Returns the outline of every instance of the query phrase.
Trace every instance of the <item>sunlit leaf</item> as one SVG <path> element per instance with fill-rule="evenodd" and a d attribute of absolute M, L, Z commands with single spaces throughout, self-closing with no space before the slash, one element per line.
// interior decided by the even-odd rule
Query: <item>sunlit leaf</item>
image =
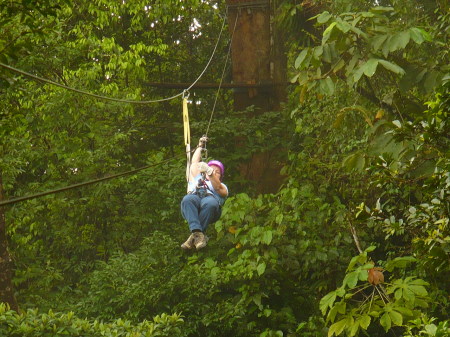
<path fill-rule="evenodd" d="M 294 65 L 296 69 L 299 69 L 307 54 L 309 49 L 307 48 L 303 50 L 302 51 L 298 56 L 295 61 Z"/>
<path fill-rule="evenodd" d="M 334 302 L 336 299 L 336 292 L 334 291 L 329 293 L 323 297 L 322 298 L 319 303 L 319 307 L 322 312 L 324 315 L 328 308 L 331 308 L 334 303 Z"/>
<path fill-rule="evenodd" d="M 380 319 L 380 323 L 385 330 L 387 332 L 391 327 L 391 319 L 388 312 L 387 312 L 383 314 Z"/>
<path fill-rule="evenodd" d="M 363 328 L 365 331 L 368 328 L 371 322 L 371 318 L 370 316 L 366 314 L 367 315 L 363 315 L 359 321 L 361 328 Z"/>
<path fill-rule="evenodd" d="M 366 76 L 371 77 L 375 74 L 379 59 L 372 59 L 374 58 L 370 59 L 363 65 L 363 71 Z"/>
<path fill-rule="evenodd" d="M 393 310 L 389 312 L 390 320 L 391 318 L 392 323 L 398 326 L 401 326 L 403 323 L 403 318 L 402 314 L 396 311 Z"/>
<path fill-rule="evenodd" d="M 359 271 L 354 271 L 346 275 L 343 281 L 343 285 L 347 285 L 350 288 L 354 288 L 356 285 L 358 281 L 359 277 Z"/>
<path fill-rule="evenodd" d="M 334 336 L 333 335 L 333 334 L 337 336 L 341 334 L 346 326 L 347 322 L 347 318 L 345 318 L 331 325 L 328 332 L 328 337 Z"/>
<path fill-rule="evenodd" d="M 332 16 L 328 11 L 325 11 L 321 13 L 317 18 L 317 22 L 320 24 L 326 23 Z"/>
<path fill-rule="evenodd" d="M 266 265 L 265 262 L 263 262 L 257 266 L 257 272 L 260 277 L 263 273 L 264 273 L 266 269 Z"/>

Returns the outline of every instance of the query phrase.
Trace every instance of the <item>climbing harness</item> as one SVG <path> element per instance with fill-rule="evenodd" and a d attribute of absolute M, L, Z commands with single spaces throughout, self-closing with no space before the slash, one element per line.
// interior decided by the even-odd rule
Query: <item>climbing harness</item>
<path fill-rule="evenodd" d="M 201 178 L 197 181 L 197 185 L 196 186 L 195 191 L 193 191 L 193 194 L 197 194 L 198 196 L 202 198 L 206 196 L 208 194 L 208 190 L 210 190 L 207 184 L 206 183 L 206 175 L 203 171 L 201 174 Z"/>

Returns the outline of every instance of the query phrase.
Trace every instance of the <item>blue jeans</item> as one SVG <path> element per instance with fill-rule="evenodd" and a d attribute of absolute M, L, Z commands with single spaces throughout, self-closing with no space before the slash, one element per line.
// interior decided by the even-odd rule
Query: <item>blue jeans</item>
<path fill-rule="evenodd" d="M 187 194 L 183 199 L 181 203 L 181 211 L 184 218 L 188 222 L 190 231 L 196 230 L 200 230 L 203 232 L 205 232 L 209 224 L 213 223 L 219 219 L 221 214 L 221 209 L 217 200 L 212 195 L 208 195 L 201 197 L 195 194 Z"/>

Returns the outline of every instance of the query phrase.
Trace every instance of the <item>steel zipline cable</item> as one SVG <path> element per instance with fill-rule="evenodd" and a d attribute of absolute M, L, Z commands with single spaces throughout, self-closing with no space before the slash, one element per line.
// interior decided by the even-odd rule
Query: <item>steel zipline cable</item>
<path fill-rule="evenodd" d="M 197 83 L 204 74 L 209 66 L 216 52 L 223 31 L 225 26 L 226 16 L 224 18 L 221 29 L 212 53 L 206 65 L 201 73 L 193 83 L 179 94 L 166 98 L 155 100 L 139 101 L 114 98 L 95 94 L 67 86 L 32 74 L 13 67 L 0 62 L 0 66 L 11 71 L 15 72 L 34 79 L 40 81 L 68 90 L 92 97 L 116 102 L 136 104 L 145 104 L 156 103 L 171 100 L 178 97 L 183 96 Z M 116 174 L 64 187 L 30 195 L 2 201 L 0 201 L 0 207 L 53 194 L 81 187 L 120 177 L 131 174 L 167 163 L 185 154 L 186 153 L 181 154 L 154 164 L 144 166 L 139 168 Z"/>
<path fill-rule="evenodd" d="M 236 28 L 239 15 L 239 13 L 237 13 L 232 33 L 230 38 L 230 42 L 226 58 L 221 77 L 217 92 L 216 93 L 215 100 L 213 106 L 205 135 L 207 137 L 210 127 L 215 110 L 219 94 L 223 81 L 226 69 L 231 51 L 233 40 L 234 35 Z"/>
<path fill-rule="evenodd" d="M 165 160 L 163 160 L 157 163 L 151 164 L 138 168 L 120 173 L 111 175 L 96 179 L 84 182 L 71 185 L 64 187 L 30 195 L 7 200 L 3 201 L 0 201 L 0 207 L 13 204 L 24 201 L 41 197 L 62 192 L 73 189 L 97 183 L 116 178 L 135 173 L 147 169 L 159 166 L 160 165 L 168 163 L 174 159 L 185 155 L 185 153 L 181 153 Z"/>
<path fill-rule="evenodd" d="M 225 15 L 224 18 L 221 29 L 214 48 L 212 53 L 206 65 L 201 73 L 193 83 L 187 88 L 181 92 L 173 96 L 168 97 L 160 99 L 152 100 L 141 101 L 133 100 L 121 99 L 95 94 L 82 90 L 67 86 L 51 80 L 43 78 L 25 71 L 16 68 L 5 64 L 0 61 L 0 67 L 2 67 L 9 70 L 34 79 L 43 82 L 56 86 L 57 86 L 70 91 L 100 99 L 116 102 L 135 104 L 148 104 L 155 103 L 172 100 L 185 94 L 185 92 L 190 90 L 201 78 L 204 74 L 208 68 L 217 50 L 223 30 L 224 30 L 226 19 Z"/>

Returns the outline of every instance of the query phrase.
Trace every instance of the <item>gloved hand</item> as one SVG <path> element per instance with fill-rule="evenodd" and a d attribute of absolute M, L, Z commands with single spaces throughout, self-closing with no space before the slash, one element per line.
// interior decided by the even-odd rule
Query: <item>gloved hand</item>
<path fill-rule="evenodd" d="M 206 143 L 208 140 L 209 139 L 205 136 L 202 136 L 199 140 L 199 144 L 198 146 L 202 148 L 205 148 L 206 144 Z"/>
<path fill-rule="evenodd" d="M 213 171 L 213 168 L 208 166 L 207 163 L 203 162 L 199 162 L 201 163 L 198 163 L 198 168 L 201 173 L 205 172 L 208 175 L 212 175 Z"/>

